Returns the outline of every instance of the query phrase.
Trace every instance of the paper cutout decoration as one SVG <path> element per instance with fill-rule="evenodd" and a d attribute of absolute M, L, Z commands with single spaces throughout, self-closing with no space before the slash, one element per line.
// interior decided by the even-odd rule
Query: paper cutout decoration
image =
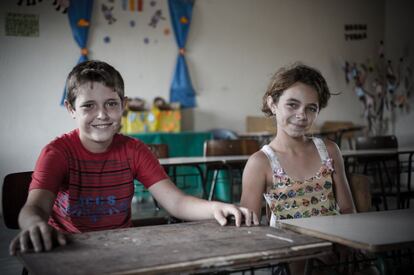
<path fill-rule="evenodd" d="M 101 10 L 104 16 L 104 17 L 108 24 L 112 24 L 118 20 L 113 16 L 113 11 L 114 7 L 109 7 L 104 4 L 101 5 Z"/>
<path fill-rule="evenodd" d="M 149 24 L 148 25 L 154 28 L 156 28 L 160 20 L 165 20 L 165 17 L 163 17 L 162 12 L 162 11 L 163 10 L 160 9 L 156 10 L 154 14 L 151 18 L 151 20 Z"/>
<path fill-rule="evenodd" d="M 62 10 L 62 14 L 66 14 L 69 6 L 70 4 L 70 0 L 54 0 L 52 3 L 52 4 L 55 8 L 55 10 L 59 12 Z M 39 1 L 33 0 L 26 0 L 26 6 L 33 6 L 37 4 L 38 2 L 42 2 L 42 0 L 37 0 Z M 17 5 L 20 6 L 23 4 L 23 0 L 18 0 Z"/>
<path fill-rule="evenodd" d="M 366 62 L 358 64 L 355 62 L 351 63 L 346 61 L 343 67 L 345 74 L 345 82 L 354 84 L 354 92 L 362 104 L 363 108 L 363 115 L 367 124 L 369 133 L 373 135 L 382 135 L 387 133 L 390 127 L 394 127 L 397 116 L 396 110 L 399 110 L 401 114 L 409 112 L 409 98 L 414 89 L 413 71 L 410 64 L 405 57 L 398 60 L 397 66 L 394 65 L 392 61 L 385 58 L 384 47 L 383 41 L 381 41 L 378 50 L 378 60 L 374 66 L 373 61 L 368 58 Z M 393 133 L 395 129 L 391 129 Z"/>

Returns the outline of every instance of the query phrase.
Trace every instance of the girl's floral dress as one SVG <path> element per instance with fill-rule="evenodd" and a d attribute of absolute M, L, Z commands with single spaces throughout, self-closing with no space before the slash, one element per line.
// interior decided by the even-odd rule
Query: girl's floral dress
<path fill-rule="evenodd" d="M 334 170 L 332 160 L 329 156 L 324 142 L 318 138 L 313 138 L 313 142 L 317 148 L 322 164 L 317 174 L 303 181 L 295 180 L 289 177 L 284 171 L 279 162 L 276 154 L 270 146 L 266 145 L 261 149 L 269 159 L 273 173 L 273 184 L 264 195 L 266 201 L 271 211 L 270 226 L 276 226 L 276 219 L 283 219 L 302 218 L 314 216 L 335 215 L 339 214 L 339 209 L 334 195 L 333 188 L 332 174 Z"/>

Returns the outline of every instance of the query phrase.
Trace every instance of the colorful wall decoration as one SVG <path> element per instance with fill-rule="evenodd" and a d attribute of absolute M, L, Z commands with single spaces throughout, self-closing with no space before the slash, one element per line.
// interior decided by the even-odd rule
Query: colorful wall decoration
<path fill-rule="evenodd" d="M 353 85 L 353 89 L 363 108 L 363 116 L 368 127 L 368 131 L 370 135 L 383 135 L 390 132 L 394 133 L 395 122 L 399 115 L 403 115 L 410 111 L 410 98 L 414 90 L 414 82 L 413 65 L 408 56 L 404 56 L 395 61 L 387 58 L 384 52 L 384 43 L 381 41 L 378 47 L 378 53 L 374 60 L 368 59 L 364 62 L 360 63 L 346 61 L 343 67 L 345 74 L 345 78 L 346 82 Z"/>
<path fill-rule="evenodd" d="M 122 127 L 121 132 L 125 134 L 141 133 L 150 132 L 180 132 L 181 128 L 181 114 L 180 110 L 169 110 L 163 111 L 155 107 L 154 107 L 149 111 L 127 111 L 122 118 Z"/>

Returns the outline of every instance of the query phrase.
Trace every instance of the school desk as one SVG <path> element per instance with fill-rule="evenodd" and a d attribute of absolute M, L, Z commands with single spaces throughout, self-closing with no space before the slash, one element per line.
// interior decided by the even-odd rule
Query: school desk
<path fill-rule="evenodd" d="M 349 174 L 349 159 L 356 159 L 359 157 L 392 157 L 394 156 L 399 159 L 400 156 L 405 155 L 407 156 L 407 168 L 406 166 L 407 174 L 407 184 L 406 182 L 407 190 L 407 194 L 411 197 L 411 180 L 412 164 L 412 160 L 414 153 L 414 146 L 405 146 L 394 149 L 375 149 L 353 150 L 342 150 L 342 155 L 344 159 L 345 167 L 347 174 Z M 396 187 L 397 195 L 397 204 L 399 208 L 401 205 L 401 196 L 400 192 L 401 186 L 400 179 L 401 165 L 398 165 L 398 170 Z M 385 195 L 385 191 L 383 189 L 383 199 L 386 203 Z M 410 205 L 410 201 L 408 198 L 406 207 L 408 208 Z"/>
<path fill-rule="evenodd" d="M 221 164 L 229 166 L 229 172 L 231 172 L 231 164 L 243 164 L 247 162 L 249 156 L 245 155 L 234 155 L 232 156 L 212 156 L 190 157 L 184 157 L 162 158 L 159 159 L 161 165 L 167 168 L 173 167 L 186 166 L 190 166 L 196 168 L 201 179 L 203 196 L 205 198 L 207 198 L 207 179 L 202 166 L 208 164 Z M 175 177 L 173 174 L 173 178 Z"/>
<path fill-rule="evenodd" d="M 385 262 L 383 252 L 414 246 L 414 209 L 401 209 L 403 210 L 381 211 L 339 215 L 335 216 L 324 216 L 308 218 L 285 220 L 277 221 L 281 228 L 292 230 L 302 234 L 323 239 L 350 247 L 376 253 L 380 264 L 379 269 L 382 274 L 387 274 L 388 267 Z"/>
<path fill-rule="evenodd" d="M 208 140 L 212 138 L 211 132 L 184 131 L 176 133 L 158 132 L 144 133 L 128 134 L 128 136 L 138 139 L 147 144 L 167 144 L 169 149 L 169 157 L 184 157 L 203 156 L 203 149 L 204 141 Z M 175 178 L 177 186 L 189 194 L 197 196 L 202 192 L 202 180 L 193 175 L 198 175 L 198 171 L 191 167 L 181 167 L 177 166 L 173 171 L 179 176 Z M 137 195 L 145 195 L 140 193 L 145 193 L 143 186 L 139 184 L 137 190 L 140 190 Z"/>
<path fill-rule="evenodd" d="M 257 267 L 301 259 L 307 259 L 324 255 L 332 251 L 332 243 L 320 239 L 299 234 L 292 231 L 273 228 L 266 226 L 239 227 L 231 226 L 221 226 L 214 220 L 156 226 L 140 227 L 95 232 L 72 235 L 70 243 L 63 247 L 58 247 L 48 253 L 36 253 L 18 254 L 18 257 L 31 274 L 56 274 L 63 275 L 92 274 L 131 274 L 188 273 L 209 272 L 223 270 L 231 270 L 248 267 Z"/>

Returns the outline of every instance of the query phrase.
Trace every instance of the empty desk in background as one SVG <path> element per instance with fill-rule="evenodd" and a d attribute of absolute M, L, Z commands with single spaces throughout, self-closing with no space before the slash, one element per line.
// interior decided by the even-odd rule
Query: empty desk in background
<path fill-rule="evenodd" d="M 201 132 L 183 131 L 185 132 L 173 133 L 156 132 L 154 133 L 146 133 L 128 134 L 128 136 L 138 139 L 147 144 L 167 144 L 169 148 L 169 157 L 182 157 L 203 156 L 203 147 L 204 141 L 212 138 L 212 134 L 209 132 Z M 195 176 L 200 174 L 196 169 L 188 166 L 186 167 L 178 167 L 177 165 L 176 172 L 179 177 L 176 178 L 176 184 L 187 193 L 198 196 L 201 194 L 202 180 Z M 172 171 L 169 176 L 173 176 Z M 186 176 L 180 176 L 181 175 L 188 175 Z"/>
<path fill-rule="evenodd" d="M 215 221 L 196 222 L 102 231 L 71 235 L 71 241 L 68 245 L 56 248 L 50 252 L 38 253 L 18 254 L 18 257 L 31 274 L 58 274 L 63 275 L 92 274 L 141 274 L 213 272 L 223 270 L 233 270 L 238 268 L 255 267 L 286 262 L 298 259 L 306 259 L 324 255 L 332 251 L 332 243 L 320 239 L 299 234 L 291 231 L 272 228 L 265 226 L 240 227 L 230 226 L 221 226 Z"/>

